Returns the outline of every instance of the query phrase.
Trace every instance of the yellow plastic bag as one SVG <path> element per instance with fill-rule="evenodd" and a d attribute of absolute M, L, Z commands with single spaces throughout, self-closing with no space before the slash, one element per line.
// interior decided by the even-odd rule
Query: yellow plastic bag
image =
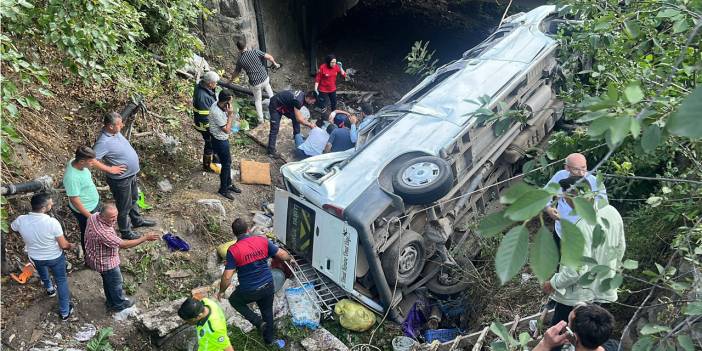
<path fill-rule="evenodd" d="M 234 244 L 236 241 L 237 240 L 233 240 L 228 242 L 227 242 L 217 246 L 217 252 L 220 257 L 220 258 L 224 259 L 230 246 Z"/>
<path fill-rule="evenodd" d="M 362 305 L 354 301 L 347 299 L 343 299 L 337 303 L 334 309 L 335 314 L 338 315 L 341 326 L 349 330 L 360 332 L 368 331 L 375 323 L 376 317 L 374 313 Z"/>

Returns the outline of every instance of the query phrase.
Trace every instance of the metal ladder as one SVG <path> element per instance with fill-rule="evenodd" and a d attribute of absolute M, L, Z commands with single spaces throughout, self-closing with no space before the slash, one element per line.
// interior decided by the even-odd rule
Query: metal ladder
<path fill-rule="evenodd" d="M 307 284 L 314 286 L 314 289 L 303 289 L 310 299 L 319 303 L 319 307 L 322 317 L 326 319 L 333 319 L 333 313 L 336 303 L 347 296 L 346 292 L 327 277 L 318 273 L 307 260 L 299 256 L 293 255 L 295 260 L 286 263 L 298 284 L 303 287 Z"/>

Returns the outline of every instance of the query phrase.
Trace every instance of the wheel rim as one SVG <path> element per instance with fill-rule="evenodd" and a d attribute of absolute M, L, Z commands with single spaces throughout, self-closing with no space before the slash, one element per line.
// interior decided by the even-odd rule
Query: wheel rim
<path fill-rule="evenodd" d="M 409 273 L 413 270 L 417 263 L 419 256 L 419 252 L 417 248 L 413 245 L 409 245 L 404 248 L 400 254 L 399 259 L 399 273 L 404 275 Z"/>
<path fill-rule="evenodd" d="M 402 175 L 402 180 L 407 186 L 414 187 L 423 187 L 436 181 L 440 175 L 440 170 L 437 164 L 430 162 L 419 162 L 421 163 L 416 163 L 406 168 Z"/>

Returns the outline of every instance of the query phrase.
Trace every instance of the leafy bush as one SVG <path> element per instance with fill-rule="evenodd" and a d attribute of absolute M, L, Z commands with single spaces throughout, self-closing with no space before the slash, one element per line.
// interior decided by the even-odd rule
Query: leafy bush
<path fill-rule="evenodd" d="M 430 42 L 428 41 L 423 43 L 421 40 L 415 42 L 411 48 L 410 52 L 406 55 L 405 60 L 408 62 L 405 70 L 406 73 L 422 77 L 430 75 L 436 71 L 438 59 L 432 59 L 435 52 L 435 50 L 429 52 L 428 46 Z"/>

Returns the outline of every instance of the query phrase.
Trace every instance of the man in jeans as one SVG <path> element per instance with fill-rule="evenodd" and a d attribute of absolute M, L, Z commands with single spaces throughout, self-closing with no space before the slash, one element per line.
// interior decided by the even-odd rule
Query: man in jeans
<path fill-rule="evenodd" d="M 85 250 L 85 241 L 84 237 L 87 219 L 91 214 L 99 211 L 100 196 L 95 185 L 89 168 L 93 166 L 96 155 L 94 151 L 88 146 L 79 146 L 76 151 L 74 159 L 70 160 L 66 165 L 63 181 L 64 188 L 69 199 L 69 207 L 79 224 L 82 253 L 84 254 Z"/>
<path fill-rule="evenodd" d="M 119 312 L 134 305 L 134 302 L 124 296 L 122 285 L 123 281 L 120 269 L 119 249 L 125 249 L 137 246 L 147 241 L 159 240 L 159 234 L 151 233 L 133 240 L 124 240 L 119 237 L 114 229 L 114 225 L 118 217 L 118 211 L 114 203 L 108 202 L 103 205 L 102 211 L 91 215 L 88 219 L 85 237 L 86 255 L 86 262 L 89 267 L 101 274 L 107 307 L 109 311 Z"/>
<path fill-rule="evenodd" d="M 276 257 L 281 260 L 290 261 L 291 257 L 285 250 L 281 249 L 264 236 L 253 236 L 249 234 L 249 226 L 243 219 L 237 218 L 232 224 L 232 230 L 237 240 L 235 244 L 228 248 L 225 267 L 221 280 L 218 299 L 222 299 L 231 282 L 233 274 L 238 271 L 239 285 L 229 298 L 230 304 L 242 315 L 262 332 L 264 340 L 267 344 L 281 348 L 285 345 L 283 340 L 275 340 L 275 327 L 273 321 L 273 308 L 274 290 L 272 274 L 268 262 L 268 258 Z M 247 305 L 253 302 L 257 303 L 263 319 L 251 310 Z"/>
<path fill-rule="evenodd" d="M 228 199 L 235 200 L 231 192 L 239 193 L 242 191 L 232 183 L 231 176 L 231 156 L 230 145 L 228 139 L 231 132 L 235 116 L 232 105 L 232 95 L 228 91 L 224 90 L 220 92 L 218 101 L 210 109 L 210 120 L 209 129 L 212 136 L 212 146 L 221 163 L 219 194 Z"/>
<path fill-rule="evenodd" d="M 244 40 L 238 40 L 236 44 L 240 54 L 233 76 L 236 80 L 242 69 L 247 73 L 254 97 L 254 103 L 258 117 L 259 124 L 263 123 L 262 98 L 262 89 L 265 89 L 270 99 L 273 95 L 273 91 L 270 84 L 270 80 L 266 68 L 263 64 L 264 60 L 270 61 L 276 69 L 280 67 L 273 56 L 256 49 L 246 48 L 246 44 Z"/>
<path fill-rule="evenodd" d="M 140 234 L 133 232 L 131 228 L 155 226 L 155 222 L 143 218 L 138 210 L 137 204 L 138 196 L 137 175 L 140 170 L 138 155 L 127 139 L 121 133 L 123 124 L 121 116 L 115 112 L 111 112 L 104 117 L 102 131 L 94 147 L 96 158 L 95 167 L 107 173 L 107 182 L 113 195 L 119 213 L 117 220 L 122 239 L 131 240 L 138 238 Z"/>
<path fill-rule="evenodd" d="M 25 244 L 29 256 L 38 272 L 44 287 L 49 297 L 56 296 L 58 290 L 60 318 L 64 321 L 69 319 L 73 311 L 73 306 L 70 302 L 70 293 L 67 279 L 66 262 L 66 257 L 63 251 L 72 249 L 76 246 L 66 240 L 59 222 L 47 214 L 53 206 L 53 201 L 47 193 L 40 193 L 31 198 L 32 211 L 25 215 L 21 215 L 11 223 L 12 230 L 20 233 Z M 49 274 L 50 269 L 56 282 L 56 287 L 52 284 Z"/>

